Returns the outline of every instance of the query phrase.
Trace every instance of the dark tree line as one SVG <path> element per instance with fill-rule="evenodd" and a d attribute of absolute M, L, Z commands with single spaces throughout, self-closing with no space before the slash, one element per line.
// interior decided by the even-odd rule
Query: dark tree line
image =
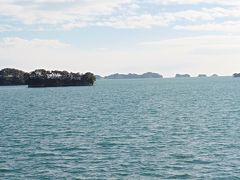
<path fill-rule="evenodd" d="M 49 71 L 42 69 L 38 69 L 32 72 L 28 73 L 15 69 L 11 69 L 7 68 L 9 69 L 4 69 L 0 71 L 0 85 L 27 85 L 30 87 L 46 87 L 67 86 L 92 86 L 96 80 L 96 79 L 95 75 L 89 72 L 84 74 L 68 72 L 66 71 Z"/>
<path fill-rule="evenodd" d="M 39 69 L 29 73 L 27 80 L 27 85 L 28 83 L 29 87 L 46 87 L 65 86 L 92 86 L 96 80 L 96 78 L 93 74 L 89 72 L 84 74 L 68 72 L 66 71 L 56 71 L 58 70 L 52 71 L 48 71 L 43 69 Z"/>

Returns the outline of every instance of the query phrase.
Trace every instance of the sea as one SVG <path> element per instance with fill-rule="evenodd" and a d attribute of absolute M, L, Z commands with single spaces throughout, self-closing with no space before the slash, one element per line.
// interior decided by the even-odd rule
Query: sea
<path fill-rule="evenodd" d="M 0 87 L 0 179 L 109 179 L 150 179 L 188 179 L 231 180 L 240 179 L 240 78 L 224 77 L 215 77 L 213 78 L 176 78 L 154 79 L 118 80 L 98 80 L 94 86 L 90 87 L 27 88 L 27 86 L 16 86 Z"/>

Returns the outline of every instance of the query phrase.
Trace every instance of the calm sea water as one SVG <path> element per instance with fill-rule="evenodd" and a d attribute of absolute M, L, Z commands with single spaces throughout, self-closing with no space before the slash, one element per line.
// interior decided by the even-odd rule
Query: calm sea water
<path fill-rule="evenodd" d="M 132 80 L 101 80 L 93 87 L 77 87 L 30 89 L 24 86 L 12 87 L 0 87 L 0 179 L 107 179 L 231 179 L 240 179 L 240 79 L 228 78 L 192 78 L 188 79 L 164 79 Z"/>

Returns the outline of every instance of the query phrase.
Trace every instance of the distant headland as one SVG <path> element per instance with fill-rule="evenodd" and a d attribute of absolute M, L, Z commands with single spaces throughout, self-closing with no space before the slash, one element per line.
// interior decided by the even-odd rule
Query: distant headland
<path fill-rule="evenodd" d="M 0 71 L 0 85 L 2 86 L 15 85 L 28 85 L 28 87 L 49 87 L 70 86 L 92 86 L 96 80 L 96 78 L 94 74 L 89 72 L 84 74 L 68 72 L 66 71 L 49 71 L 42 69 L 38 69 L 29 73 L 16 69 L 6 68 Z"/>

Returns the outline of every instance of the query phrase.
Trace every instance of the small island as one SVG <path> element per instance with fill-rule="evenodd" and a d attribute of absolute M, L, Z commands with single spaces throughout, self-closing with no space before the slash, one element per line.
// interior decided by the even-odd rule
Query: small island
<path fill-rule="evenodd" d="M 233 77 L 238 78 L 240 77 L 240 73 L 235 73 L 234 72 Z"/>
<path fill-rule="evenodd" d="M 174 77 L 179 78 L 188 78 L 192 77 L 188 74 L 176 74 L 176 76 Z"/>
<path fill-rule="evenodd" d="M 64 71 L 59 71 L 57 70 L 53 71 L 49 71 L 42 69 L 38 69 L 32 72 L 28 73 L 25 72 L 20 70 L 7 68 L 0 71 L 0 84 L 1 86 L 18 85 L 27 85 L 31 88 L 36 87 L 49 87 L 70 86 L 93 86 L 96 80 L 96 78 L 94 74 L 89 72 L 85 73 L 86 74 L 75 73 Z"/>
<path fill-rule="evenodd" d="M 203 78 L 203 77 L 207 77 L 207 75 L 205 74 L 199 74 L 198 77 Z"/>
<path fill-rule="evenodd" d="M 146 78 L 144 79 L 149 78 L 163 78 L 163 76 L 157 73 L 148 72 L 143 74 L 142 75 L 129 73 L 130 74 L 118 74 L 118 73 L 103 77 L 105 78 L 103 79 L 142 79 Z"/>

